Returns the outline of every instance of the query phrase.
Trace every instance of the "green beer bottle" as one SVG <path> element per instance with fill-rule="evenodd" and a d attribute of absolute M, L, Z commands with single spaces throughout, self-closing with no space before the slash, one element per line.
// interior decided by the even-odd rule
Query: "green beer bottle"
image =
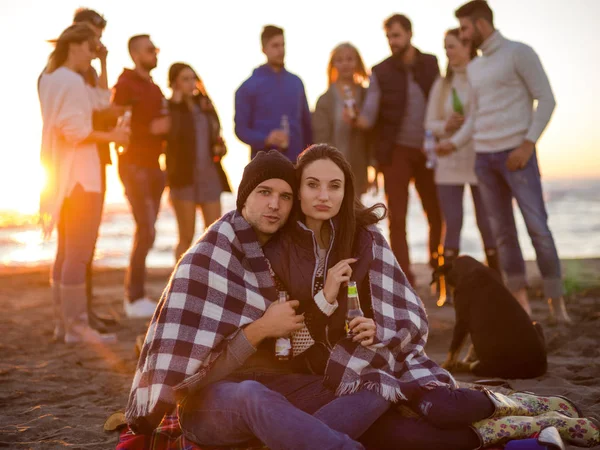
<path fill-rule="evenodd" d="M 452 104 L 454 112 L 464 115 L 464 108 L 459 96 L 455 88 L 452 88 Z"/>
<path fill-rule="evenodd" d="M 354 334 L 350 329 L 349 325 L 352 320 L 356 317 L 363 317 L 364 314 L 360 306 L 359 296 L 358 295 L 356 281 L 348 281 L 348 293 L 347 297 L 348 301 L 348 306 L 346 316 L 345 327 L 346 335 L 353 338 Z"/>

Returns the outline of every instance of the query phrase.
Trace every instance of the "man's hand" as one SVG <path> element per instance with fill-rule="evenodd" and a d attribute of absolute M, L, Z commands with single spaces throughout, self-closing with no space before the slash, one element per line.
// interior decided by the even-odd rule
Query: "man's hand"
<path fill-rule="evenodd" d="M 445 156 L 450 154 L 457 150 L 454 144 L 450 141 L 442 141 L 436 145 L 436 150 L 435 148 L 436 153 L 440 156 Z"/>
<path fill-rule="evenodd" d="M 154 135 L 163 135 L 168 134 L 170 130 L 171 122 L 170 117 L 165 116 L 153 120 L 150 125 L 150 133 Z"/>
<path fill-rule="evenodd" d="M 275 129 L 270 132 L 266 140 L 265 139 L 265 144 L 267 148 L 273 148 L 271 147 L 281 148 L 287 140 L 286 134 L 283 130 L 279 129 Z"/>
<path fill-rule="evenodd" d="M 359 115 L 355 121 L 353 123 L 355 128 L 357 128 L 361 130 L 366 130 L 370 129 L 370 125 L 366 117 Z"/>
<path fill-rule="evenodd" d="M 270 305 L 263 316 L 259 319 L 265 332 L 265 337 L 275 338 L 288 336 L 293 332 L 302 329 L 304 325 L 304 315 L 299 315 L 295 312 L 299 305 L 299 301 L 295 300 L 291 300 L 283 303 L 276 302 Z"/>
<path fill-rule="evenodd" d="M 453 133 L 459 129 L 463 124 L 465 119 L 464 116 L 458 113 L 454 112 L 447 121 L 445 125 L 445 131 L 448 133 Z"/>
<path fill-rule="evenodd" d="M 524 168 L 533 154 L 535 148 L 535 144 L 530 141 L 524 141 L 521 146 L 512 151 L 509 155 L 506 164 L 507 170 L 513 171 L 520 170 Z"/>
<path fill-rule="evenodd" d="M 350 265 L 358 260 L 354 258 L 350 258 L 342 260 L 328 270 L 325 285 L 323 289 L 323 293 L 327 301 L 332 304 L 334 303 L 338 295 L 341 284 L 349 281 L 352 274 L 352 269 Z"/>

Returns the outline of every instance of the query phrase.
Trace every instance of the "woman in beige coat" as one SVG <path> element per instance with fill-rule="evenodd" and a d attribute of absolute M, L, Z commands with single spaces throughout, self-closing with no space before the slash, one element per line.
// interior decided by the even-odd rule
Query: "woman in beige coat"
<path fill-rule="evenodd" d="M 356 181 L 356 194 L 360 195 L 366 192 L 368 186 L 369 146 L 369 134 L 353 126 L 353 122 L 361 108 L 366 92 L 364 85 L 368 78 L 364 63 L 356 47 L 349 43 L 342 43 L 332 51 L 328 69 L 329 88 L 318 100 L 313 116 L 313 134 L 315 143 L 327 143 L 339 149 L 350 162 Z"/>
<path fill-rule="evenodd" d="M 473 199 L 477 223 L 483 242 L 488 264 L 492 268 L 499 270 L 496 247 L 491 228 L 477 184 L 477 179 L 474 171 L 475 155 L 472 140 L 466 145 L 449 154 L 439 154 L 435 175 L 438 195 L 446 226 L 444 245 L 444 257 L 446 262 L 451 261 L 458 255 L 460 247 L 460 236 L 463 219 L 463 200 L 465 185 L 469 185 Z M 471 105 L 470 90 L 466 70 L 469 63 L 476 55 L 476 51 L 471 45 L 460 40 L 458 29 L 452 29 L 446 32 L 445 45 L 448 62 L 446 76 L 437 80 L 432 88 L 428 103 L 425 125 L 439 140 L 450 138 L 462 125 L 465 117 L 469 112 Z"/>

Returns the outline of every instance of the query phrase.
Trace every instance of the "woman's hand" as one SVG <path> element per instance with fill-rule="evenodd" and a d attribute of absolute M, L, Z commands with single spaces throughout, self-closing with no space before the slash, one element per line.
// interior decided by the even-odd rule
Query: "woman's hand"
<path fill-rule="evenodd" d="M 355 336 L 352 338 L 353 342 L 360 342 L 362 346 L 368 346 L 373 344 L 376 333 L 376 325 L 373 319 L 368 318 L 364 317 L 356 317 L 350 322 L 349 327 L 352 332 Z"/>
<path fill-rule="evenodd" d="M 458 113 L 454 112 L 447 121 L 445 127 L 445 131 L 448 133 L 453 133 L 459 129 L 463 124 L 465 119 L 464 116 Z"/>
<path fill-rule="evenodd" d="M 332 304 L 335 302 L 338 295 L 341 284 L 349 281 L 352 274 L 351 264 L 358 260 L 354 258 L 350 258 L 342 260 L 328 270 L 325 285 L 323 289 L 323 293 L 327 301 Z"/>

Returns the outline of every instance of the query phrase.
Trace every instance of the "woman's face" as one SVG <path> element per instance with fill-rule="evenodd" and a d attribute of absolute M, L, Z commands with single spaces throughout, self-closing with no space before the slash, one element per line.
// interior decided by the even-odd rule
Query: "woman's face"
<path fill-rule="evenodd" d="M 323 221 L 328 220 L 337 215 L 344 199 L 345 181 L 345 177 L 343 171 L 332 161 L 328 159 L 321 159 L 308 164 L 304 169 L 302 175 L 299 194 L 301 209 L 305 216 L 310 219 Z"/>
<path fill-rule="evenodd" d="M 173 90 L 179 90 L 185 96 L 192 96 L 196 89 L 197 79 L 195 74 L 191 69 L 186 67 L 179 73 L 175 81 L 173 88 Z"/>
<path fill-rule="evenodd" d="M 349 48 L 342 48 L 337 51 L 333 59 L 333 65 L 339 74 L 339 78 L 347 80 L 352 79 L 356 70 L 358 62 L 355 52 Z"/>
<path fill-rule="evenodd" d="M 458 67 L 466 65 L 470 60 L 470 44 L 463 44 L 459 38 L 453 35 L 449 34 L 445 37 L 445 47 L 446 53 L 450 66 L 454 66 Z"/>
<path fill-rule="evenodd" d="M 69 48 L 70 56 L 74 62 L 78 71 L 83 71 L 87 70 L 90 65 L 92 60 L 96 57 L 96 39 L 88 41 L 85 41 L 81 43 L 71 43 Z"/>

